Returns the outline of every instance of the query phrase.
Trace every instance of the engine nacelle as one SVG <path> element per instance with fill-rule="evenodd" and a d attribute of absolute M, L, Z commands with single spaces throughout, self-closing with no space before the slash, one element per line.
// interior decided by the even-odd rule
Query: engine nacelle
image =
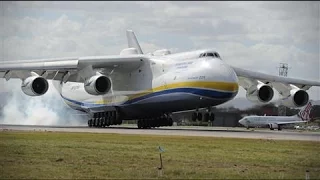
<path fill-rule="evenodd" d="M 268 125 L 270 129 L 270 130 L 279 129 L 279 125 L 277 124 L 272 123 L 268 124 Z"/>
<path fill-rule="evenodd" d="M 291 94 L 286 98 L 282 100 L 282 104 L 288 107 L 298 108 L 301 107 L 305 106 L 309 101 L 309 97 L 308 93 L 304 90 L 296 88 L 292 89 L 291 89 L 289 93 Z"/>
<path fill-rule="evenodd" d="M 138 54 L 138 52 L 136 48 L 125 48 L 127 49 L 123 49 L 120 53 L 120 55 L 127 55 Z"/>
<path fill-rule="evenodd" d="M 272 88 L 268 85 L 263 83 L 259 83 L 256 85 L 254 85 L 250 87 L 247 91 L 246 95 L 247 99 L 251 101 L 251 102 L 258 103 L 268 103 L 271 99 L 272 101 L 273 95 L 274 97 L 274 92 Z"/>
<path fill-rule="evenodd" d="M 156 56 L 162 56 L 167 55 L 172 53 L 167 49 L 160 49 L 162 50 L 157 50 L 153 52 L 153 55 Z"/>
<path fill-rule="evenodd" d="M 46 79 L 40 76 L 31 76 L 22 81 L 21 88 L 23 92 L 27 95 L 32 96 L 38 96 L 42 95 L 46 93 L 49 87 L 48 82 Z"/>
<path fill-rule="evenodd" d="M 103 75 L 99 74 L 94 76 L 93 76 L 88 79 L 84 82 L 84 88 L 86 92 L 92 95 L 100 95 L 105 94 L 109 92 L 111 88 L 111 82 L 109 78 Z"/>

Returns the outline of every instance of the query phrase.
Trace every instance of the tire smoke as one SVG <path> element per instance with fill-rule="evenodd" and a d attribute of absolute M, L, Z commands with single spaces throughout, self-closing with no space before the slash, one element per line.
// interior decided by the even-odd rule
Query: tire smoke
<path fill-rule="evenodd" d="M 8 93 L 5 94 L 9 97 L 6 97 L 5 104 L 2 109 L 2 114 L 0 117 L 0 123 L 3 124 L 28 125 L 69 125 L 73 126 L 86 125 L 87 123 L 87 116 L 77 111 L 72 109 L 66 105 L 53 85 L 51 80 L 49 80 L 49 88 L 46 94 L 40 96 L 36 96 L 32 97 L 24 94 L 21 90 L 21 80 L 11 79 L 10 81 L 2 83 L 4 87 Z"/>

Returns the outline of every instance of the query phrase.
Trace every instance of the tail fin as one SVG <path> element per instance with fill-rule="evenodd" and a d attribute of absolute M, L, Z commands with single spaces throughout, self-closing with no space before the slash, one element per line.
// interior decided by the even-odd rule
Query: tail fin
<path fill-rule="evenodd" d="M 312 104 L 310 100 L 307 105 L 303 108 L 302 108 L 298 114 L 297 115 L 298 117 L 304 121 L 308 121 L 312 118 L 310 118 L 310 113 L 312 108 Z"/>
<path fill-rule="evenodd" d="M 131 30 L 127 30 L 126 33 L 128 43 L 128 47 L 130 48 L 134 48 L 137 49 L 137 50 L 139 54 L 143 54 L 142 50 L 139 44 L 134 32 Z"/>

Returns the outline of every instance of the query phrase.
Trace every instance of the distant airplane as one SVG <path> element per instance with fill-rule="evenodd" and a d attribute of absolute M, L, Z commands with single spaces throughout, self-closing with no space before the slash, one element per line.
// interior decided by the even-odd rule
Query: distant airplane
<path fill-rule="evenodd" d="M 310 113 L 312 108 L 312 104 L 310 100 L 309 103 L 302 109 L 300 111 L 297 115 L 291 116 L 246 116 L 239 120 L 239 123 L 248 128 L 250 127 L 265 126 L 269 126 L 270 130 L 272 130 L 276 129 L 281 130 L 281 126 L 286 124 L 303 123 L 307 122 L 311 119 L 310 117 Z"/>
<path fill-rule="evenodd" d="M 22 80 L 21 88 L 24 93 L 30 96 L 39 96 L 46 93 L 49 85 L 47 80 L 51 79 L 64 101 L 72 108 L 89 114 L 88 127 L 103 127 L 122 123 L 122 120 L 137 120 L 138 128 L 147 128 L 173 125 L 171 113 L 194 110 L 191 118 L 200 120 L 213 121 L 214 117 L 210 107 L 219 105 L 233 99 L 237 95 L 240 84 L 247 92 L 247 99 L 256 103 L 268 103 L 273 97 L 275 88 L 282 96 L 283 104 L 290 107 L 302 107 L 310 100 L 307 91 L 311 86 L 320 86 L 320 82 L 307 80 L 276 76 L 238 68 L 227 64 L 215 50 L 207 49 L 172 54 L 168 49 L 161 49 L 149 54 L 144 54 L 133 31 L 127 29 L 128 48 L 123 49 L 119 55 L 103 56 L 94 56 L 32 60 L 6 61 L 0 63 L 0 78 L 5 78 L 7 81 L 12 78 L 18 78 Z M 208 112 L 203 115 L 197 111 L 202 108 L 207 108 Z"/>

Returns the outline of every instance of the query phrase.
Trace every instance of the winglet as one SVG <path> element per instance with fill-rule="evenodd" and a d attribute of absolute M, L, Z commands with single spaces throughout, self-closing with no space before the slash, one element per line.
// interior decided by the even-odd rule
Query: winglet
<path fill-rule="evenodd" d="M 127 30 L 126 33 L 128 43 L 128 47 L 131 48 L 136 48 L 139 54 L 143 54 L 142 50 L 139 44 L 134 32 L 131 30 Z"/>
<path fill-rule="evenodd" d="M 297 115 L 298 117 L 304 121 L 308 121 L 312 118 L 310 118 L 310 114 L 312 107 L 312 103 L 310 100 L 307 105 L 303 108 L 302 108 L 298 114 Z"/>

